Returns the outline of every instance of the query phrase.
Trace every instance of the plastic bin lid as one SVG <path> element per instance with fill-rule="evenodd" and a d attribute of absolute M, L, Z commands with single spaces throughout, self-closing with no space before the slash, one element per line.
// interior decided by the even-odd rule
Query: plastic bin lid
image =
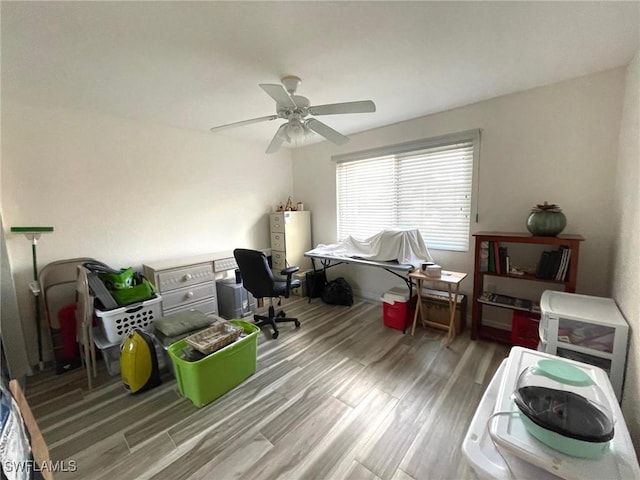
<path fill-rule="evenodd" d="M 552 314 L 566 318 L 589 320 L 593 320 L 605 325 L 625 325 L 626 323 L 612 298 L 590 296 L 549 290 L 545 290 L 541 296 L 540 305 L 541 312 L 544 314 Z"/>
<path fill-rule="evenodd" d="M 403 302 L 407 302 L 409 299 L 409 293 L 407 288 L 398 286 L 399 287 L 394 287 L 385 293 L 382 299 L 385 303 Z"/>

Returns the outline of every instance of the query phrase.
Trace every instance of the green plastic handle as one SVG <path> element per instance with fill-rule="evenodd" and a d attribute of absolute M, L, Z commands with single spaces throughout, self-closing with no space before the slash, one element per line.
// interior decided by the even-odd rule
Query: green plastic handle
<path fill-rule="evenodd" d="M 533 372 L 547 377 L 553 380 L 566 384 L 576 386 L 589 386 L 593 384 L 593 381 L 587 373 L 573 365 L 560 360 L 544 359 L 537 362 L 534 367 Z"/>

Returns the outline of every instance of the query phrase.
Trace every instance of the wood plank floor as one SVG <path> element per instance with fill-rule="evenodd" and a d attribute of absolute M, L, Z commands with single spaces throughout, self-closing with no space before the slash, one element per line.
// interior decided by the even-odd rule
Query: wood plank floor
<path fill-rule="evenodd" d="M 414 337 L 382 326 L 382 305 L 358 301 L 352 307 L 334 306 L 295 297 L 286 301 L 287 315 L 300 318 L 301 329 L 285 324 L 277 341 L 263 331 L 258 340 L 258 368 L 256 374 L 216 401 L 200 409 L 180 395 L 176 381 L 166 372 L 161 386 L 139 395 L 128 395 L 118 377 L 109 376 L 101 364 L 97 386 L 89 392 L 81 369 L 60 375 L 44 372 L 27 379 L 27 396 L 55 461 L 75 461 L 77 471 L 56 473 L 56 479 L 332 479 L 459 479 L 474 478 L 461 454 L 461 443 L 481 395 L 509 348 L 486 341 L 471 341 L 467 329 L 448 349 L 443 346 L 444 334 L 435 330 L 418 328 Z"/>

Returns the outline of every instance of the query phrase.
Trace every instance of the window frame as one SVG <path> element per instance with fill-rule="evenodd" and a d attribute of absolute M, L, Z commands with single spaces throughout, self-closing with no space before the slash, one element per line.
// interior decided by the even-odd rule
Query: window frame
<path fill-rule="evenodd" d="M 481 129 L 474 129 L 451 134 L 405 142 L 397 144 L 332 156 L 332 160 L 336 163 L 336 228 L 337 236 L 340 237 L 340 227 L 339 223 L 340 211 L 340 200 L 338 196 L 338 164 L 370 159 L 372 160 L 387 156 L 406 156 L 419 151 L 467 141 L 472 142 L 471 192 L 469 218 L 466 247 L 462 248 L 449 248 L 431 247 L 427 244 L 430 249 L 455 252 L 466 252 L 470 251 L 473 216 L 478 222 L 478 181 L 480 164 Z"/>

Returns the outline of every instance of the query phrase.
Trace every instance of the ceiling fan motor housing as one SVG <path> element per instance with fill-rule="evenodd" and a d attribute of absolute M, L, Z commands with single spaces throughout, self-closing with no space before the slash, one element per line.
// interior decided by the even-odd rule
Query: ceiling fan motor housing
<path fill-rule="evenodd" d="M 307 110 L 310 105 L 310 103 L 309 99 L 303 96 L 297 95 L 291 95 L 292 100 L 293 100 L 298 108 L 299 109 L 303 109 Z"/>
<path fill-rule="evenodd" d="M 281 82 L 284 86 L 287 91 L 290 95 L 294 95 L 297 89 L 301 82 L 301 80 L 298 76 L 289 75 L 281 78 Z"/>

